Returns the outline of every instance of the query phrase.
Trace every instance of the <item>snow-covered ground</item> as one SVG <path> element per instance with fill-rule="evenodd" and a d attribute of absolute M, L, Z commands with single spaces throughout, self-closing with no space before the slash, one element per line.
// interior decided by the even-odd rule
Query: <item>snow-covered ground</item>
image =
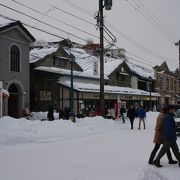
<path fill-rule="evenodd" d="M 151 151 L 154 145 L 152 142 L 154 133 L 155 120 L 158 113 L 147 113 L 146 126 L 148 127 L 145 129 L 138 130 L 138 119 L 135 120 L 134 130 L 130 130 L 130 124 L 128 119 L 124 125 L 119 119 L 118 121 L 104 119 L 100 117 L 94 117 L 90 118 L 78 119 L 76 123 L 67 120 L 43 121 L 37 120 L 46 118 L 46 113 L 33 113 L 32 120 L 20 119 L 15 119 L 8 117 L 4 117 L 0 119 L 0 179 L 5 180 L 179 180 L 180 174 L 180 168 L 176 165 L 169 165 L 166 156 L 161 160 L 164 167 L 159 169 L 153 166 L 148 165 L 147 162 Z M 180 147 L 180 141 L 178 137 L 178 143 Z"/>

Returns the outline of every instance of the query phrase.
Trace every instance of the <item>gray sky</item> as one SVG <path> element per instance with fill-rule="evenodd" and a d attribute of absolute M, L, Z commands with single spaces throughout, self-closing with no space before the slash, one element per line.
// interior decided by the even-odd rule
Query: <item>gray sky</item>
<path fill-rule="evenodd" d="M 105 20 L 106 25 L 117 38 L 118 42 L 116 44 L 117 47 L 125 48 L 129 52 L 135 54 L 136 56 L 127 53 L 127 56 L 152 65 L 160 65 L 165 59 L 172 70 L 178 67 L 178 47 L 172 44 L 180 39 L 180 24 L 178 20 L 180 16 L 180 0 L 113 0 L 112 10 L 108 11 L 104 10 Z M 55 18 L 63 22 L 88 32 L 97 36 L 99 36 L 99 32 L 93 25 L 73 17 L 53 7 L 53 5 L 70 13 L 96 24 L 96 20 L 93 18 L 93 14 L 98 11 L 98 4 L 99 0 L 15 0 L 30 7 Z M 2 4 L 9 6 L 47 23 L 87 40 L 88 39 L 92 39 L 95 44 L 99 42 L 98 38 L 87 34 L 42 15 L 34 12 L 10 0 L 0 0 Z M 72 35 L 65 33 L 36 21 L 23 15 L 8 9 L 4 7 L 0 6 L 0 14 L 2 14 L 29 24 L 49 31 L 65 38 L 69 38 L 84 45 L 86 42 L 72 36 Z M 60 39 L 32 29 L 28 28 L 34 37 L 41 40 L 60 40 Z M 166 26 L 160 32 L 158 24 L 161 22 Z M 155 17 L 159 18 L 160 22 L 156 19 L 151 19 Z M 149 20 L 145 19 L 144 15 L 148 15 L 147 17 Z M 4 21 L 1 17 L 0 22 Z M 156 26 L 152 25 L 156 22 Z M 166 31 L 166 33 L 162 33 L 162 31 Z M 153 16 L 150 15 L 151 12 Z M 136 57 L 141 57 L 142 59 Z"/>

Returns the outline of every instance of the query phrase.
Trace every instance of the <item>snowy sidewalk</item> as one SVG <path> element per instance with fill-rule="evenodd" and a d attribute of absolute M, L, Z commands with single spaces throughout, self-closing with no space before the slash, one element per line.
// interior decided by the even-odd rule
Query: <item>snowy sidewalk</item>
<path fill-rule="evenodd" d="M 82 122 L 80 121 L 75 124 L 71 124 L 71 122 L 61 121 L 47 122 L 39 127 L 39 121 L 35 122 L 34 126 L 30 126 L 33 133 L 31 135 L 35 132 L 38 134 L 38 141 L 34 141 L 35 136 L 31 136 L 27 133 L 25 133 L 27 130 L 26 122 L 22 123 L 18 122 L 20 127 L 16 127 L 14 120 L 14 124 L 15 128 L 13 132 L 11 122 L 7 128 L 12 131 L 11 133 L 15 136 L 14 132 L 23 131 L 23 133 L 18 135 L 14 140 L 22 135 L 23 135 L 26 140 L 29 137 L 33 137 L 33 143 L 26 141 L 6 143 L 11 139 L 6 139 L 5 143 L 0 145 L 0 175 L 3 180 L 75 180 L 179 180 L 180 174 L 180 168 L 176 165 L 169 165 L 166 157 L 163 158 L 162 163 L 164 167 L 160 169 L 153 166 L 147 165 L 147 162 L 151 151 L 154 145 L 152 142 L 154 130 L 156 113 L 149 113 L 146 122 L 147 126 L 146 130 L 137 130 L 138 120 L 135 121 L 135 129 L 130 131 L 130 124 L 127 120 L 126 124 L 122 124 L 122 122 L 116 122 L 109 120 L 105 121 L 96 116 L 96 120 L 91 118 Z M 63 128 L 65 133 L 63 139 L 61 139 Z M 71 138 L 73 134 L 72 132 L 74 132 L 75 137 Z M 77 129 L 75 134 L 74 125 Z M 63 125 L 58 123 L 64 123 L 67 125 Z M 9 133 L 4 132 L 4 136 Z M 28 121 L 29 125 L 33 122 Z M 47 139 L 43 138 L 44 134 Z M 5 122 L 3 122 L 4 126 L 5 128 Z M 0 122 L 0 129 L 2 124 Z M 178 143 L 180 144 L 179 138 Z M 41 129 L 40 131 L 37 127 Z"/>

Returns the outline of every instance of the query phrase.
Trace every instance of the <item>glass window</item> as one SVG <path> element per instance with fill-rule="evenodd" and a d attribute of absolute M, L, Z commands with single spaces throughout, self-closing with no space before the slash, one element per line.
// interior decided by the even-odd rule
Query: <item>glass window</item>
<path fill-rule="evenodd" d="M 11 46 L 10 53 L 10 69 L 11 71 L 20 72 L 20 53 L 19 49 L 16 45 L 12 45 L 14 46 Z"/>
<path fill-rule="evenodd" d="M 66 64 L 65 60 L 61 59 L 55 59 L 54 62 L 55 66 L 58 67 L 65 67 L 66 65 Z"/>

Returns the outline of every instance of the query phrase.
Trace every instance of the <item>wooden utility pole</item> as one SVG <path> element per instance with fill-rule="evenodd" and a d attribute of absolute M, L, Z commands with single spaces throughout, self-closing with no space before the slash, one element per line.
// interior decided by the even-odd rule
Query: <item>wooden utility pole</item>
<path fill-rule="evenodd" d="M 104 98 L 104 34 L 103 29 L 104 31 L 103 27 L 104 26 L 103 11 L 103 0 L 99 0 L 99 23 L 100 39 L 100 110 L 101 116 L 105 117 L 105 109 L 104 105 L 105 107 Z"/>

